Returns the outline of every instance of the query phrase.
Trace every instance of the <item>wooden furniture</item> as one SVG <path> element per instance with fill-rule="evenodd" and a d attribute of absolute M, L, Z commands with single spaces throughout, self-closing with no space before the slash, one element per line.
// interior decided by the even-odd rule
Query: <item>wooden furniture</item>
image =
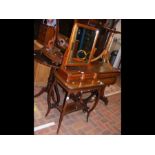
<path fill-rule="evenodd" d="M 46 92 L 48 93 L 48 91 L 53 80 L 53 77 L 54 73 L 59 66 L 60 66 L 63 56 L 63 54 L 55 47 L 54 47 L 50 50 L 47 51 L 45 47 L 37 41 L 35 39 L 34 44 L 34 81 L 35 85 L 40 86 L 38 85 L 43 86 L 41 90 L 41 91 L 34 95 L 34 97 L 38 97 L 39 96 L 43 93 Z"/>
<path fill-rule="evenodd" d="M 47 84 L 46 86 L 41 89 L 41 91 L 34 95 L 34 97 L 38 97 L 39 96 L 43 93 L 46 92 L 48 93 L 50 86 L 53 80 L 54 73 L 59 67 L 61 63 L 63 56 L 61 52 L 55 51 L 55 52 L 53 51 L 49 52 L 51 51 L 46 51 L 46 49 L 42 49 L 40 50 L 34 52 L 35 56 L 34 54 L 34 59 L 35 65 L 37 62 L 40 66 L 44 67 L 44 69 L 42 70 L 40 70 L 39 75 L 37 72 L 36 74 L 37 69 L 36 69 L 35 74 L 35 79 L 38 75 L 38 77 L 42 76 L 45 77 L 45 74 L 41 74 L 41 73 L 45 72 L 45 66 L 46 67 L 47 67 L 49 74 L 46 74 Z M 36 65 L 35 67 L 36 68 Z"/>
<path fill-rule="evenodd" d="M 44 61 L 40 60 L 41 59 L 36 59 L 34 54 L 34 85 L 37 86 L 45 86 L 47 83 L 50 71 L 50 65 Z M 34 43 L 34 50 L 39 50 L 43 48 L 44 46 L 35 40 Z"/>
<path fill-rule="evenodd" d="M 52 48 L 54 40 L 55 40 L 55 29 L 52 27 L 48 26 L 44 24 L 40 24 L 39 29 L 39 33 L 37 38 L 38 39 L 34 41 L 34 50 L 41 50 L 43 48 L 50 48 L 48 49 Z M 40 86 L 44 86 L 48 83 L 48 79 L 50 74 L 50 65 L 47 63 L 46 62 L 34 57 L 34 81 L 35 85 Z"/>
<path fill-rule="evenodd" d="M 108 100 L 107 97 L 104 96 L 104 91 L 106 87 L 107 86 L 115 83 L 117 79 L 117 77 L 120 73 L 120 71 L 119 70 L 112 67 L 109 63 L 99 62 L 93 62 L 86 66 L 69 66 L 64 69 L 60 69 L 58 70 L 58 74 L 67 82 L 76 82 L 82 79 L 89 80 L 95 80 L 102 81 L 104 84 L 101 89 L 100 98 L 106 105 L 108 104 Z"/>
<path fill-rule="evenodd" d="M 94 80 L 81 81 L 71 82 L 66 82 L 60 74 L 56 72 L 55 74 L 55 78 L 50 90 L 49 89 L 48 98 L 48 109 L 46 115 L 46 117 L 52 108 L 56 108 L 60 113 L 59 124 L 58 123 L 57 133 L 58 135 L 61 124 L 64 115 L 74 112 L 74 111 L 83 110 L 83 112 L 87 112 L 87 123 L 90 114 L 96 106 L 98 102 L 100 94 L 100 90 L 102 87 L 104 85 L 102 81 Z M 63 104 L 60 104 L 60 95 L 58 91 L 58 84 L 64 90 L 65 94 L 65 96 L 63 100 Z M 87 98 L 83 98 L 84 94 L 91 92 L 89 93 L 91 93 Z M 69 103 L 67 103 L 67 98 L 69 98 L 73 101 Z M 88 102 L 89 103 L 91 102 L 89 101 L 94 102 L 92 106 L 88 106 Z M 54 88 L 56 92 L 56 98 L 58 99 L 55 99 L 53 89 Z M 51 98 L 51 96 L 54 102 L 52 103 L 50 102 Z M 93 97 L 94 97 L 94 101 L 91 101 Z M 50 95 L 51 93 L 52 95 L 52 96 Z"/>
<path fill-rule="evenodd" d="M 50 71 L 50 66 L 46 65 L 37 59 L 34 58 L 34 85 L 37 86 L 45 86 L 47 84 Z"/>
<path fill-rule="evenodd" d="M 44 24 L 40 24 L 39 34 L 37 40 L 37 41 L 45 46 L 48 46 L 50 40 L 51 42 L 52 38 L 54 43 L 55 32 L 56 34 L 54 27 L 48 26 Z"/>
<path fill-rule="evenodd" d="M 51 99 L 49 95 L 48 98 L 48 110 L 46 116 L 49 113 L 51 108 L 56 108 L 59 110 L 60 114 L 59 122 L 57 130 L 57 134 L 58 134 L 62 120 L 63 120 L 63 116 L 69 113 L 79 110 L 83 109 L 83 112 L 87 112 L 87 122 L 89 116 L 91 112 L 96 106 L 99 100 L 100 99 L 101 99 L 107 104 L 108 101 L 106 97 L 104 97 L 104 90 L 106 85 L 115 83 L 116 79 L 116 78 L 119 74 L 118 70 L 113 69 L 109 64 L 104 63 L 94 63 L 87 66 L 82 67 L 82 66 L 79 67 L 75 66 L 71 67 L 71 66 L 66 68 L 66 70 L 64 70 L 58 69 L 58 70 L 55 74 L 55 79 L 53 85 L 50 85 L 55 89 L 57 97 L 56 95 L 56 98 L 58 99 L 54 99 L 54 103 L 51 104 Z M 62 106 L 58 103 L 60 103 L 60 97 L 57 86 L 59 85 L 65 91 L 65 95 Z M 88 106 L 92 100 L 93 96 L 94 98 L 94 102 L 92 106 Z M 87 98 L 83 98 L 84 94 L 88 93 L 89 92 L 90 93 Z M 72 101 L 71 103 L 67 103 L 67 97 L 69 97 Z M 52 87 L 48 94 L 54 94 Z"/>
<path fill-rule="evenodd" d="M 97 104 L 99 99 L 101 99 L 107 104 L 108 100 L 104 95 L 104 90 L 106 85 L 114 84 L 118 75 L 119 75 L 119 71 L 115 69 L 108 63 L 96 61 L 97 62 L 91 62 L 95 51 L 95 46 L 97 39 L 99 31 L 95 28 L 84 24 L 75 23 L 73 28 L 68 47 L 65 53 L 61 67 L 55 72 L 55 75 L 47 96 L 48 104 L 48 109 L 46 115 L 47 116 L 51 109 L 54 108 L 58 109 L 60 113 L 59 124 L 58 123 L 57 134 L 58 134 L 61 124 L 64 115 L 79 110 L 83 109 L 83 112 L 87 112 L 87 122 L 91 111 L 95 108 Z M 58 89 L 58 84 L 65 92 L 65 96 L 62 104 L 60 104 L 60 95 Z M 71 104 L 67 101 L 68 98 L 72 100 Z M 94 102 L 92 106 L 88 106 L 90 102 Z M 85 99 L 84 96 L 85 93 L 89 93 Z M 54 101 L 51 104 L 51 98 Z"/>
<path fill-rule="evenodd" d="M 75 21 L 81 23 L 86 24 L 92 26 L 96 28 L 98 28 L 99 32 L 99 34 L 96 45 L 96 51 L 94 55 L 96 57 L 102 53 L 103 49 L 105 49 L 110 36 L 110 30 L 115 29 L 117 24 L 119 20 L 120 19 L 79 19 Z"/>
<path fill-rule="evenodd" d="M 61 59 L 62 61 L 63 54 L 66 49 L 68 45 L 68 38 L 65 36 L 59 33 L 59 20 L 56 20 L 56 27 L 46 26 L 48 25 L 41 23 L 43 22 L 38 22 L 39 32 L 37 36 L 37 40 L 34 41 L 34 50 L 42 50 L 44 55 L 50 59 L 57 65 L 61 64 Z M 45 86 L 48 82 L 48 81 L 50 74 L 51 66 L 44 62 L 44 63 L 35 58 L 34 61 L 34 80 L 35 86 Z M 54 55 L 59 55 L 57 56 L 61 58 L 59 59 L 55 59 Z"/>
<path fill-rule="evenodd" d="M 75 23 L 73 28 L 69 43 L 69 44 L 64 56 L 62 66 L 61 64 L 61 68 L 65 68 L 67 66 L 79 66 L 88 65 L 90 62 L 95 51 L 95 46 L 98 36 L 99 32 L 98 29 L 95 28 L 87 25 L 76 23 Z"/>

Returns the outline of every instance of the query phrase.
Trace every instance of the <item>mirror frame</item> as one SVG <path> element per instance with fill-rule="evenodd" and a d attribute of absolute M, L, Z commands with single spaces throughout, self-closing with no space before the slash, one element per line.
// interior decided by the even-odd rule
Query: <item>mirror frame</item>
<path fill-rule="evenodd" d="M 65 52 L 62 64 L 61 66 L 63 67 L 70 66 L 76 66 L 87 65 L 91 62 L 92 56 L 93 56 L 95 51 L 95 47 L 99 33 L 99 30 L 97 28 L 90 26 L 78 23 L 75 23 L 72 30 L 71 36 L 70 38 L 68 47 Z M 96 34 L 95 35 L 94 41 L 92 47 L 90 54 L 89 59 L 87 63 L 83 63 L 81 62 L 77 63 L 73 64 L 75 63 L 70 63 L 69 60 L 72 53 L 71 51 L 73 43 L 75 40 L 76 35 L 79 27 L 82 28 L 84 28 L 95 31 Z"/>

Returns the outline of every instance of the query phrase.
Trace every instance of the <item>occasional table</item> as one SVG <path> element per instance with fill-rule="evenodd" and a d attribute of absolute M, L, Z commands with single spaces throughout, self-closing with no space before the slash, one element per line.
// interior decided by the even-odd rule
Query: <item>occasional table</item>
<path fill-rule="evenodd" d="M 55 73 L 54 80 L 53 84 L 52 84 L 48 94 L 48 107 L 47 114 L 46 114 L 47 116 L 51 109 L 55 108 L 60 112 L 60 116 L 57 131 L 57 135 L 59 132 L 60 128 L 64 115 L 71 113 L 75 111 L 82 110 L 87 113 L 87 122 L 90 114 L 96 106 L 99 100 L 100 96 L 100 91 L 104 84 L 102 81 L 95 79 L 97 80 L 91 80 L 75 82 L 66 82 L 56 71 Z M 60 95 L 58 91 L 58 85 L 64 90 L 65 94 L 62 105 L 61 103 L 60 105 Z M 51 102 L 51 95 L 54 95 L 53 90 L 57 91 L 56 92 L 57 99 L 52 103 Z M 87 93 L 89 93 L 90 94 L 86 96 L 88 97 L 83 97 L 85 96 L 83 95 Z M 73 101 L 68 103 L 68 99 L 70 99 Z"/>

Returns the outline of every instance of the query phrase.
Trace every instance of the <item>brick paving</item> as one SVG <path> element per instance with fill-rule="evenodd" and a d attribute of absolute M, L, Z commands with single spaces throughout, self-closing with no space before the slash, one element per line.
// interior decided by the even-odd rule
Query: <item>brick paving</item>
<path fill-rule="evenodd" d="M 64 116 L 62 123 L 60 128 L 59 135 L 120 135 L 121 133 L 121 93 L 116 94 L 111 96 L 108 96 L 109 102 L 107 106 L 100 100 L 94 111 L 92 111 L 89 117 L 89 121 L 87 123 L 86 120 L 86 113 L 83 113 L 82 110 L 74 112 Z M 35 118 L 34 123 L 35 127 L 41 125 L 52 122 L 55 122 L 56 125 L 43 129 L 39 130 L 34 133 L 37 135 L 55 135 L 57 130 L 58 122 L 60 114 L 56 109 L 52 109 L 47 117 L 45 117 L 46 112 L 47 108 L 47 94 L 45 93 L 40 96 L 36 98 L 35 99 L 35 110 L 34 114 Z M 42 87 L 35 87 L 34 89 L 34 93 L 38 92 L 41 88 Z M 62 100 L 64 95 L 62 91 L 60 91 L 61 97 Z M 116 88 L 112 87 L 111 89 L 112 91 Z"/>

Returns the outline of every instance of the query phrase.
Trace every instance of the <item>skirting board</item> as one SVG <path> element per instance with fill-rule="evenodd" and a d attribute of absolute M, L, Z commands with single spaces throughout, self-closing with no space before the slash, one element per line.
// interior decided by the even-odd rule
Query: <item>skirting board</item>
<path fill-rule="evenodd" d="M 119 91 L 113 92 L 114 93 L 109 93 L 106 95 L 104 96 L 106 97 L 110 96 L 121 93 L 120 89 Z"/>
<path fill-rule="evenodd" d="M 35 127 L 34 128 L 34 132 L 40 130 L 45 129 L 43 128 L 48 128 L 48 127 L 56 125 L 55 124 L 55 122 L 50 122 L 52 123 L 49 123 Z"/>

